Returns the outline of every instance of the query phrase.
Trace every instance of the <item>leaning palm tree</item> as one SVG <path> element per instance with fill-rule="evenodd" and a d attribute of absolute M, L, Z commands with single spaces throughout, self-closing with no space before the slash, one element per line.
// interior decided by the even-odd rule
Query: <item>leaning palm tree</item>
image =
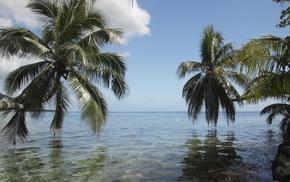
<path fill-rule="evenodd" d="M 101 52 L 101 48 L 107 44 L 111 43 L 115 43 L 120 39 L 122 34 L 121 30 L 106 27 L 106 21 L 101 13 L 93 8 L 94 1 L 86 0 L 81 1 L 77 0 L 33 0 L 26 6 L 39 15 L 39 22 L 42 26 L 40 37 L 36 34 L 29 30 L 21 27 L 0 28 L 0 55 L 9 57 L 14 56 L 22 58 L 36 60 L 33 64 L 23 66 L 8 74 L 5 81 L 5 89 L 7 94 L 12 95 L 22 90 L 21 94 L 15 97 L 12 101 L 22 104 L 24 108 L 13 113 L 12 118 L 4 128 L 5 135 L 13 144 L 26 138 L 28 133 L 25 122 L 25 116 L 27 112 L 30 113 L 32 118 L 38 118 L 44 111 L 47 104 L 54 105 L 55 112 L 51 125 L 51 130 L 62 128 L 64 118 L 70 103 L 70 95 L 76 96 L 76 99 L 79 103 L 82 114 L 82 118 L 91 128 L 94 133 L 99 133 L 106 119 L 108 110 L 106 101 L 99 87 L 100 85 L 111 89 L 118 99 L 124 98 L 128 92 L 128 87 L 125 81 L 126 65 L 122 57 L 115 53 L 107 53 Z"/>
<path fill-rule="evenodd" d="M 211 25 L 203 29 L 202 38 L 200 44 L 200 48 L 201 62 L 191 61 L 182 62 L 179 66 L 177 72 L 178 76 L 182 78 L 187 74 L 194 72 L 199 72 L 190 78 L 184 86 L 182 94 L 188 105 L 188 115 L 194 120 L 196 120 L 204 105 L 207 122 L 216 125 L 220 108 L 225 111 L 228 121 L 235 121 L 235 109 L 234 100 L 238 99 L 240 96 L 238 92 L 233 85 L 231 81 L 241 85 L 247 80 L 245 76 L 235 71 L 237 65 L 235 59 L 235 52 L 233 49 L 233 44 L 231 43 L 224 44 L 224 38 L 220 32 L 215 32 L 213 26 Z M 242 101 L 238 101 L 239 104 L 242 104 Z"/>

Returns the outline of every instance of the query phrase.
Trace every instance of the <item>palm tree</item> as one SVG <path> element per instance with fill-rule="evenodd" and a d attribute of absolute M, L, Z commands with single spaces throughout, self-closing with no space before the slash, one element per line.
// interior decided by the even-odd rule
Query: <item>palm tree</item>
<path fill-rule="evenodd" d="M 23 89 L 20 95 L 11 100 L 21 104 L 25 107 L 14 112 L 12 118 L 4 128 L 5 135 L 13 144 L 26 138 L 28 133 L 25 123 L 25 115 L 28 110 L 33 118 L 38 118 L 44 111 L 47 104 L 51 104 L 55 106 L 55 113 L 51 125 L 51 130 L 62 128 L 64 118 L 70 103 L 70 95 L 74 95 L 79 103 L 82 114 L 82 118 L 91 128 L 94 133 L 99 133 L 106 119 L 108 110 L 106 101 L 98 86 L 103 86 L 111 89 L 118 99 L 124 98 L 128 92 L 128 87 L 125 81 L 126 65 L 122 57 L 115 53 L 103 53 L 100 49 L 107 44 L 112 43 L 116 43 L 121 38 L 122 32 L 118 29 L 107 28 L 105 19 L 101 13 L 93 8 L 94 1 L 86 0 L 82 1 L 76 0 L 33 0 L 26 6 L 39 15 L 39 22 L 42 26 L 41 33 L 41 37 L 29 30 L 21 27 L 0 28 L 0 53 L 4 56 L 16 56 L 20 58 L 33 59 L 35 63 L 23 66 L 8 74 L 5 81 L 5 90 L 9 95 L 13 95 L 18 91 Z"/>
<path fill-rule="evenodd" d="M 234 58 L 235 56 L 235 51 L 233 51 L 233 43 L 224 44 L 224 38 L 220 32 L 215 32 L 213 26 L 211 25 L 203 29 L 202 38 L 200 44 L 200 48 L 201 62 L 191 61 L 182 62 L 179 66 L 177 71 L 178 77 L 183 78 L 186 74 L 194 72 L 199 72 L 189 79 L 183 88 L 182 96 L 184 97 L 188 106 L 188 115 L 194 120 L 197 118 L 203 106 L 204 105 L 207 122 L 216 125 L 220 108 L 226 111 L 227 121 L 235 121 L 235 110 L 234 99 L 241 97 L 231 82 L 232 81 L 241 85 L 247 80 L 245 76 L 235 71 L 237 67 L 237 63 Z M 238 101 L 239 104 L 242 104 L 242 101 Z"/>

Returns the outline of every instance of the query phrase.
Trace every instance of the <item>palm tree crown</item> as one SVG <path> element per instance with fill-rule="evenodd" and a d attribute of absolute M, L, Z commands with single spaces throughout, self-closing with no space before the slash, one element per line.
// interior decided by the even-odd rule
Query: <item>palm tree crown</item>
<path fill-rule="evenodd" d="M 25 112 L 30 111 L 32 117 L 37 118 L 43 113 L 46 103 L 55 104 L 55 114 L 51 124 L 51 130 L 61 129 L 65 114 L 68 110 L 70 102 L 70 94 L 73 93 L 78 101 L 82 112 L 82 118 L 91 128 L 94 133 L 98 133 L 106 118 L 108 110 L 105 98 L 96 84 L 104 86 L 111 89 L 118 99 L 122 99 L 128 92 L 128 87 L 125 81 L 126 65 L 122 57 L 115 53 L 102 53 L 100 49 L 108 43 L 117 43 L 117 40 L 121 38 L 122 32 L 118 29 L 107 28 L 105 19 L 101 13 L 94 9 L 94 1 L 86 0 L 81 1 L 77 0 L 33 0 L 26 6 L 39 15 L 39 21 L 42 26 L 41 37 L 38 36 L 31 31 L 22 27 L 0 28 L 0 51 L 3 56 L 17 56 L 22 58 L 38 60 L 35 63 L 23 66 L 10 73 L 6 78 L 5 83 L 6 92 L 11 95 L 22 89 L 23 90 L 20 95 L 12 100 L 23 105 L 24 109 L 16 111 L 10 121 L 4 129 L 6 138 L 16 143 L 17 139 L 24 139 L 27 135 L 27 129 L 25 123 Z"/>
<path fill-rule="evenodd" d="M 240 97 L 239 93 L 232 84 L 229 79 L 241 85 L 246 81 L 246 77 L 234 71 L 237 66 L 234 58 L 235 54 L 232 43 L 224 44 L 224 38 L 220 32 L 215 32 L 213 26 L 211 25 L 204 29 L 200 45 L 200 50 L 201 62 L 189 61 L 181 63 L 178 68 L 177 73 L 180 77 L 185 77 L 186 74 L 193 72 L 198 72 L 197 74 L 190 78 L 184 86 L 182 94 L 188 105 L 188 116 L 196 120 L 204 104 L 206 119 L 209 123 L 217 124 L 219 109 L 225 110 L 228 121 L 235 121 L 235 108 L 233 99 L 236 99 Z M 243 103 L 240 100 L 239 103 Z"/>

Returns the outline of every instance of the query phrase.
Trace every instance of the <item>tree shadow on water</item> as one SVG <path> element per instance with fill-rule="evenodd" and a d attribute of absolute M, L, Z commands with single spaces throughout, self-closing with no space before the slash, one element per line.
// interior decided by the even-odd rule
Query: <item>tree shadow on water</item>
<path fill-rule="evenodd" d="M 183 175 L 179 179 L 179 181 L 240 181 L 238 174 L 234 171 L 243 163 L 241 157 L 237 155 L 236 150 L 233 145 L 234 137 L 234 132 L 228 132 L 226 139 L 220 140 L 217 136 L 217 130 L 209 130 L 203 142 L 197 134 L 194 134 L 192 138 L 187 141 L 185 145 L 188 149 L 188 151 L 185 155 L 182 163 L 185 167 L 182 169 Z"/>

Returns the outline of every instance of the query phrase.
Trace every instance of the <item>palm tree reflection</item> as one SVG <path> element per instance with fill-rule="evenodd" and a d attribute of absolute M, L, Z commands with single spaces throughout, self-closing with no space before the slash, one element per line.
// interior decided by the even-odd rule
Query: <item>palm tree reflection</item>
<path fill-rule="evenodd" d="M 49 145 L 50 147 L 50 161 L 51 169 L 49 175 L 47 175 L 48 180 L 52 181 L 56 180 L 61 181 L 63 181 L 68 178 L 67 169 L 67 165 L 63 155 L 63 150 L 62 152 L 63 146 L 62 139 L 61 135 L 56 135 L 58 136 L 51 137 Z"/>
<path fill-rule="evenodd" d="M 200 181 L 240 181 L 236 173 L 235 175 L 234 169 L 240 165 L 242 161 L 240 157 L 237 154 L 233 146 L 234 134 L 233 132 L 228 132 L 228 137 L 224 140 L 219 140 L 217 137 L 217 130 L 209 130 L 203 143 L 196 133 L 191 140 L 190 138 L 186 143 L 186 148 L 187 146 L 189 150 L 184 157 L 183 161 L 184 167 L 182 171 L 183 175 L 180 179 L 180 181 L 195 180 Z"/>

